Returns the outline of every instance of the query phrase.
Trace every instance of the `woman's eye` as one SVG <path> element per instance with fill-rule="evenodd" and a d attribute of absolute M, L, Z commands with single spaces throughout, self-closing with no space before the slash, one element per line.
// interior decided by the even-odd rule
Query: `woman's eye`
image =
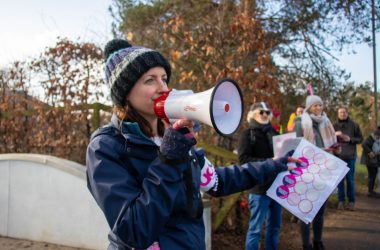
<path fill-rule="evenodd" d="M 153 80 L 154 79 L 150 78 L 146 80 L 145 83 L 149 83 L 148 84 L 153 82 Z"/>

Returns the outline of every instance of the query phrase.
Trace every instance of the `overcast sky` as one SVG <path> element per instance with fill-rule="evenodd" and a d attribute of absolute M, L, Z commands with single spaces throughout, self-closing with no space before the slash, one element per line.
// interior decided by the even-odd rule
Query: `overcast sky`
<path fill-rule="evenodd" d="M 54 45 L 58 37 L 66 37 L 75 40 L 93 42 L 100 45 L 104 45 L 111 37 L 111 25 L 112 19 L 108 11 L 111 0 L 11 0 L 0 0 L 0 65 L 13 61 L 36 55 L 43 51 L 45 47 Z"/>
<path fill-rule="evenodd" d="M 112 19 L 108 11 L 111 0 L 13 0 L 0 0 L 0 67 L 15 60 L 21 60 L 38 55 L 47 46 L 54 45 L 58 36 L 76 40 L 93 42 L 102 47 L 111 38 L 111 25 Z M 373 81 L 373 71 L 372 48 L 364 44 L 359 46 L 355 47 L 358 53 L 354 55 L 345 51 L 343 55 L 338 57 L 340 60 L 339 64 L 345 69 L 352 74 L 352 80 L 359 83 L 366 81 Z M 379 83 L 380 73 L 379 67 L 380 57 L 380 49 L 377 45 L 377 76 Z M 378 33 L 376 37 L 378 45 L 380 42 L 380 36 Z"/>

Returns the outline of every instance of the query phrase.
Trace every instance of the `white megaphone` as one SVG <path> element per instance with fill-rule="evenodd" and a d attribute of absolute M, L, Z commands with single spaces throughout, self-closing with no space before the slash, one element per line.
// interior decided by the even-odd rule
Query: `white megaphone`
<path fill-rule="evenodd" d="M 243 100 L 241 91 L 236 82 L 228 78 L 222 80 L 214 87 L 206 91 L 198 93 L 194 93 L 190 90 L 172 90 L 163 95 L 155 100 L 154 106 L 154 110 L 157 116 L 168 121 L 172 121 L 181 118 L 185 118 L 212 126 L 220 135 L 231 135 L 237 130 L 241 122 L 243 114 Z"/>

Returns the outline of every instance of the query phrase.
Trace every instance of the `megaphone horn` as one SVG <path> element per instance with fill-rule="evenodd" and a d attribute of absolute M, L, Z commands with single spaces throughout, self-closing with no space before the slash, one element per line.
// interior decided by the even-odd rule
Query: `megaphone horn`
<path fill-rule="evenodd" d="M 183 118 L 185 118 L 212 126 L 220 135 L 231 135 L 237 130 L 241 122 L 243 114 L 243 99 L 241 91 L 236 82 L 231 79 L 227 78 L 218 82 L 216 86 L 203 92 L 198 93 L 194 93 L 190 90 L 171 90 L 155 100 L 154 105 L 154 110 L 157 116 L 168 121 Z"/>

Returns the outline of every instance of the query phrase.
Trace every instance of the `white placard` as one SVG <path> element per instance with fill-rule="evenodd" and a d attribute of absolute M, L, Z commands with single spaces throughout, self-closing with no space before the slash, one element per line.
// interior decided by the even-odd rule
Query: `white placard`
<path fill-rule="evenodd" d="M 279 203 L 290 212 L 301 220 L 306 223 L 310 223 L 331 194 L 349 170 L 346 163 L 333 155 L 326 152 L 304 139 L 301 140 L 292 157 L 300 159 L 304 164 L 289 163 L 288 166 L 295 166 L 294 170 L 280 173 L 267 191 L 267 195 Z"/>
<path fill-rule="evenodd" d="M 280 135 L 274 136 L 273 137 L 273 147 L 274 157 L 281 157 L 285 155 L 287 153 L 292 150 L 295 150 L 302 138 L 296 138 L 296 133 L 294 132 L 292 133 L 288 133 Z"/>

